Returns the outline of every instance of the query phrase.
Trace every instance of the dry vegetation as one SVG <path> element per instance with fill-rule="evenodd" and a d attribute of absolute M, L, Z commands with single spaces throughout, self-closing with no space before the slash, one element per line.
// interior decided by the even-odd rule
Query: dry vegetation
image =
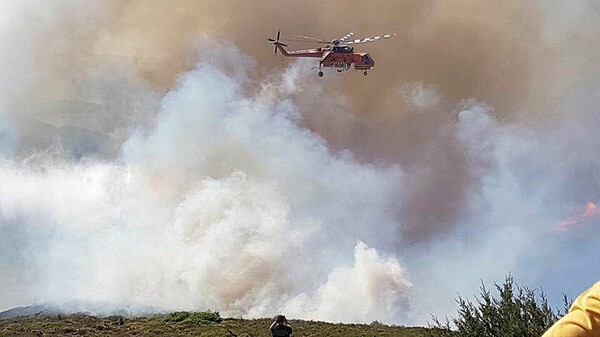
<path fill-rule="evenodd" d="M 269 336 L 268 328 L 271 323 L 269 319 L 257 319 L 253 320 L 239 319 L 224 319 L 219 323 L 208 320 L 185 319 L 178 322 L 174 321 L 174 314 L 164 316 L 125 318 L 120 316 L 98 317 L 80 314 L 67 316 L 53 315 L 37 315 L 0 320 L 0 336 L 60 336 L 71 335 L 94 336 L 188 336 L 226 336 L 230 337 Z M 428 336 L 428 328 L 419 328 L 393 327 L 375 323 L 369 325 L 359 324 L 337 324 L 313 321 L 290 320 L 290 324 L 294 327 L 294 336 L 342 336 L 346 337 L 359 336 L 380 336 L 413 337 Z"/>
<path fill-rule="evenodd" d="M 338 324 L 314 321 L 291 320 L 295 337 L 304 336 L 326 337 L 331 336 L 353 337 L 358 336 L 437 337 L 538 337 L 561 316 L 566 313 L 572 301 L 565 296 L 563 310 L 552 310 L 543 291 L 532 290 L 516 285 L 513 278 L 509 273 L 503 284 L 494 284 L 495 295 L 482 284 L 479 296 L 472 301 L 459 296 L 457 300 L 458 306 L 457 316 L 447 318 L 447 323 L 441 323 L 434 316 L 432 328 L 387 326 L 376 321 L 370 324 Z M 73 335 L 96 336 L 220 336 L 232 337 L 270 336 L 268 329 L 271 319 L 257 319 L 251 320 L 227 318 L 223 319 L 218 312 L 190 312 L 180 311 L 167 314 L 143 317 L 129 317 L 117 316 L 101 317 L 79 314 L 65 316 L 46 314 L 40 314 L 2 319 L 0 314 L 0 336 L 58 336 Z M 17 314 L 30 314 L 43 307 L 22 307 Z M 3 315 L 11 314 L 16 314 L 7 311 Z"/>

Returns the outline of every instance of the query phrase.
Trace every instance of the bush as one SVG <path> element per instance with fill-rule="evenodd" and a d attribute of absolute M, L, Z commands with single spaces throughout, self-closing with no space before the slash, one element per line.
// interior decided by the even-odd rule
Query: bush
<path fill-rule="evenodd" d="M 223 320 L 220 316 L 219 312 L 209 312 L 211 311 L 203 312 L 195 312 L 179 311 L 168 314 L 165 318 L 165 321 L 173 323 L 182 322 L 186 322 L 198 324 L 219 323 Z"/>
<path fill-rule="evenodd" d="M 562 313 L 553 311 L 549 306 L 543 290 L 537 296 L 536 291 L 516 285 L 512 276 L 508 274 L 503 285 L 494 284 L 499 294 L 499 298 L 494 297 L 488 289 L 482 284 L 479 298 L 474 303 L 459 296 L 457 300 L 458 306 L 458 317 L 452 317 L 443 324 L 435 317 L 433 317 L 432 331 L 435 336 L 486 337 L 539 337 L 555 322 Z M 455 329 L 451 329 L 452 324 Z"/>
<path fill-rule="evenodd" d="M 165 321 L 174 323 L 175 322 L 181 322 L 185 320 L 191 315 L 189 312 L 183 311 L 176 311 L 178 312 L 173 312 L 169 314 L 165 317 Z"/>
<path fill-rule="evenodd" d="M 209 312 L 195 312 L 190 315 L 186 320 L 187 321 L 195 323 L 203 324 L 204 323 L 219 323 L 223 320 L 220 316 L 219 312 L 213 312 L 207 311 Z"/>

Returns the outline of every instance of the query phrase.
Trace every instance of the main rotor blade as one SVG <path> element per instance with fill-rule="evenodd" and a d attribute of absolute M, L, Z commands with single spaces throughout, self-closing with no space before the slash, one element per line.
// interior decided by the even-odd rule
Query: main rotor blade
<path fill-rule="evenodd" d="M 289 42 L 300 42 L 305 43 L 322 44 L 330 44 L 330 42 L 320 41 L 311 41 L 295 39 L 284 39 L 284 41 Z"/>
<path fill-rule="evenodd" d="M 352 31 L 350 32 L 339 39 L 339 41 L 343 42 L 354 35 L 354 32 Z"/>
<path fill-rule="evenodd" d="M 390 38 L 395 37 L 398 35 L 396 34 L 384 34 L 386 35 L 379 36 L 369 37 L 361 39 L 358 39 L 344 43 L 349 45 L 352 44 L 357 44 L 361 43 L 374 42 L 378 41 L 382 39 L 386 39 Z"/>
<path fill-rule="evenodd" d="M 307 39 L 313 40 L 321 42 L 326 42 L 328 41 L 324 41 L 324 40 L 312 37 L 300 35 L 292 35 L 295 37 Z"/>

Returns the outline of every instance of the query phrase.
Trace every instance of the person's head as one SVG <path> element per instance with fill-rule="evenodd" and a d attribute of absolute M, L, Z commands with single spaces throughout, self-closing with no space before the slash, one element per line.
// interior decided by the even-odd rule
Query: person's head
<path fill-rule="evenodd" d="M 287 320 L 285 316 L 283 315 L 276 315 L 274 318 L 275 323 L 278 324 L 282 324 L 287 323 Z"/>

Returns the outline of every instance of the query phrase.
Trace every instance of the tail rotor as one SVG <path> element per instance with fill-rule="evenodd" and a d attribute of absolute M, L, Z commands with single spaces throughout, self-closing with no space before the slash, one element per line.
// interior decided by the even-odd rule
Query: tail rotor
<path fill-rule="evenodd" d="M 274 50 L 275 54 L 277 54 L 278 46 L 282 46 L 287 47 L 287 45 L 279 41 L 280 37 L 280 31 L 279 29 L 277 35 L 276 39 L 268 38 L 267 39 L 268 43 L 273 44 L 274 46 Z"/>

